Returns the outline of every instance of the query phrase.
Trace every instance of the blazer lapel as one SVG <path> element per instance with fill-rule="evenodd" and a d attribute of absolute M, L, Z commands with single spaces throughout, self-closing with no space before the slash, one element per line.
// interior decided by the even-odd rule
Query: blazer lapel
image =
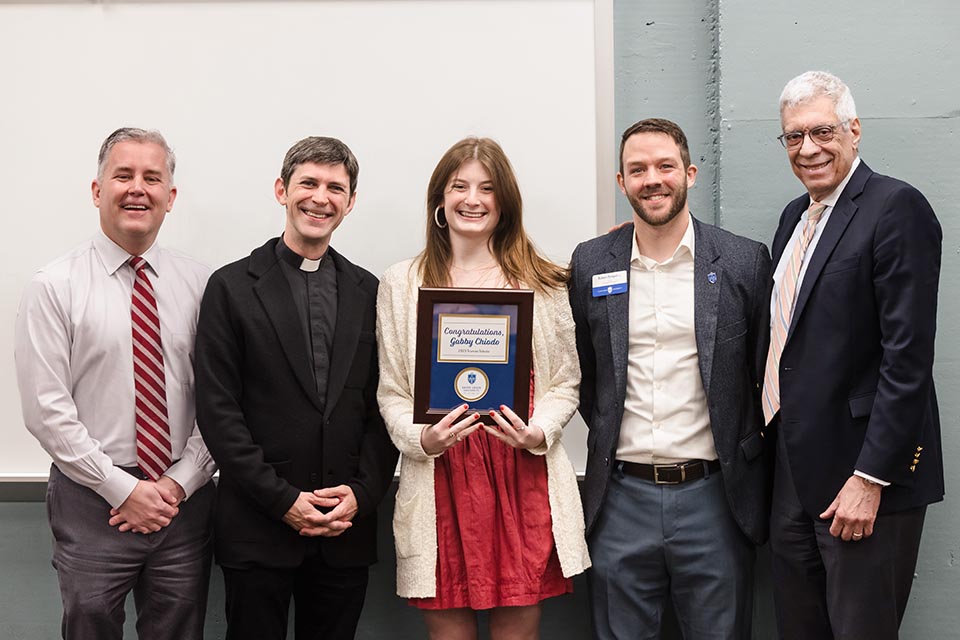
<path fill-rule="evenodd" d="M 716 262 L 720 255 L 712 227 L 704 225 L 691 216 L 695 235 L 694 278 L 694 310 L 695 334 L 700 372 L 705 395 L 709 398 L 718 314 L 718 307 L 723 275 L 723 270 Z"/>
<path fill-rule="evenodd" d="M 367 305 L 368 295 L 360 288 L 358 275 L 331 247 L 330 251 L 337 269 L 337 319 L 329 370 L 326 402 L 325 417 L 329 417 L 330 413 L 335 406 L 343 389 L 347 376 L 352 365 L 362 327 L 364 309 Z"/>
<path fill-rule="evenodd" d="M 296 309 L 287 280 L 274 255 L 275 240 L 255 251 L 251 258 L 250 271 L 259 278 L 253 288 L 280 341 L 283 352 L 295 375 L 307 395 L 318 409 L 322 409 L 317 391 L 311 363 L 304 345 L 302 324 L 296 314 Z"/>
<path fill-rule="evenodd" d="M 597 273 L 606 273 L 626 270 L 628 289 L 626 293 L 605 296 L 607 311 L 613 369 L 618 398 L 625 398 L 627 363 L 629 348 L 629 290 L 630 262 L 632 250 L 634 229 L 632 224 L 625 226 L 611 242 L 610 249 L 605 262 L 600 264 Z"/>
<path fill-rule="evenodd" d="M 841 195 L 832 212 L 810 259 L 798 293 L 787 338 L 788 342 L 801 316 L 812 291 L 826 263 L 853 217 L 859 208 L 853 200 L 861 194 L 866 181 L 872 171 L 862 162 L 854 173 Z"/>
<path fill-rule="evenodd" d="M 806 208 L 806 204 L 810 198 L 805 195 L 802 199 L 798 199 L 792 210 L 784 214 L 784 218 L 775 235 L 771 249 L 772 263 L 774 270 L 779 263 L 786 245 L 801 217 Z"/>

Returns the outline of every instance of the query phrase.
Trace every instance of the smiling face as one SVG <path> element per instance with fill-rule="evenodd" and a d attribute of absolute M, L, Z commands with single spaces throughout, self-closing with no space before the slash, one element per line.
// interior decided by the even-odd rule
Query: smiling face
<path fill-rule="evenodd" d="M 821 200 L 834 191 L 847 175 L 856 157 L 860 138 L 860 123 L 858 118 L 853 118 L 846 127 L 839 126 L 833 139 L 826 143 L 820 144 L 814 142 L 809 135 L 805 135 L 801 145 L 786 150 L 794 173 L 798 177 L 814 200 Z M 784 132 L 805 132 L 823 125 L 839 125 L 832 100 L 824 95 L 818 98 L 781 110 L 781 121 Z"/>
<path fill-rule="evenodd" d="M 481 162 L 475 159 L 468 159 L 462 163 L 457 171 L 450 177 L 445 188 L 443 206 L 450 233 L 468 238 L 478 238 L 486 240 L 490 238 L 500 219 L 500 212 L 490 174 Z"/>
<path fill-rule="evenodd" d="M 631 136 L 624 142 L 622 160 L 624 173 L 618 173 L 617 180 L 621 190 L 627 197 L 634 211 L 634 225 L 645 224 L 652 227 L 662 227 L 670 223 L 682 212 L 687 212 L 687 188 L 695 183 L 697 169 L 694 165 L 684 168 L 679 146 L 668 134 L 656 132 L 641 132 Z"/>
<path fill-rule="evenodd" d="M 308 162 L 296 166 L 286 186 L 279 177 L 275 184 L 275 195 L 279 203 L 286 207 L 286 224 L 284 232 L 284 241 L 290 249 L 305 258 L 318 259 L 326 252 L 333 232 L 350 212 L 355 204 L 356 192 L 351 193 L 348 173 L 343 164 L 330 165 Z"/>
<path fill-rule="evenodd" d="M 167 212 L 171 210 L 177 193 L 168 168 L 166 151 L 160 145 L 150 142 L 123 141 L 113 145 L 101 174 L 91 185 L 93 201 L 100 211 L 100 225 L 106 236 L 132 255 L 141 255 L 153 244 Z"/>

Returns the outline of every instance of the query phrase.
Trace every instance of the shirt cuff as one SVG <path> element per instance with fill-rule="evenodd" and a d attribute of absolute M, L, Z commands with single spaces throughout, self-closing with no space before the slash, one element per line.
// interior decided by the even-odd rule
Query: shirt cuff
<path fill-rule="evenodd" d="M 179 484 L 185 493 L 184 501 L 188 500 L 192 495 L 196 491 L 208 483 L 211 477 L 195 467 L 192 463 L 187 460 L 181 460 L 168 469 L 164 474 Z"/>
<path fill-rule="evenodd" d="M 140 480 L 120 468 L 114 466 L 105 480 L 94 490 L 114 508 L 119 508 L 132 492 Z"/>
<path fill-rule="evenodd" d="M 872 483 L 885 487 L 890 486 L 891 483 L 877 478 L 862 472 L 858 470 L 854 470 L 854 475 L 862 478 Z"/>

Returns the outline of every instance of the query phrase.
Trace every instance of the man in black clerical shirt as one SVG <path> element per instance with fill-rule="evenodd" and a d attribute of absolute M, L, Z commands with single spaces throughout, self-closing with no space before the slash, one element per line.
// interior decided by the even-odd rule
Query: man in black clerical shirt
<path fill-rule="evenodd" d="M 356 199 L 358 163 L 348 147 L 334 138 L 310 137 L 295 144 L 287 153 L 274 192 L 286 212 L 285 232 L 243 258 L 213 273 L 201 303 L 196 346 L 197 418 L 202 434 L 221 470 L 216 518 L 215 555 L 225 577 L 227 638 L 285 639 L 291 595 L 295 601 L 296 638 L 353 638 L 365 594 L 369 567 L 376 559 L 376 507 L 392 480 L 398 454 L 388 437 L 376 404 L 378 372 L 375 332 L 376 277 L 351 263 L 329 246 L 332 233 L 351 211 Z"/>

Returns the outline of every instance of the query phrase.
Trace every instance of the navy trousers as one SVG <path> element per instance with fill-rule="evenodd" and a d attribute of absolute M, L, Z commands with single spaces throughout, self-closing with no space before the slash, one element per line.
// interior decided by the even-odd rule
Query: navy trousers
<path fill-rule="evenodd" d="M 779 634 L 783 640 L 896 640 L 913 581 L 926 507 L 877 516 L 873 535 L 858 541 L 844 541 L 829 534 L 830 523 L 805 512 L 797 495 L 783 439 L 779 437 L 774 485 L 771 531 L 772 578 Z"/>

